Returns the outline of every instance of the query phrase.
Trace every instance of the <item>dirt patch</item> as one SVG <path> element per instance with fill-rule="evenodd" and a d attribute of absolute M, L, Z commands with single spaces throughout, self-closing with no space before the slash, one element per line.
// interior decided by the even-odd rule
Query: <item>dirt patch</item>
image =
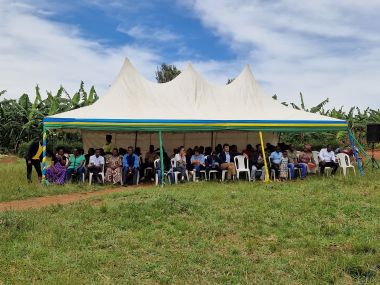
<path fill-rule="evenodd" d="M 17 157 L 16 156 L 6 155 L 0 155 L 0 163 L 8 164 L 13 163 L 15 163 L 17 159 Z"/>
<path fill-rule="evenodd" d="M 51 196 L 39 197 L 23 200 L 4 202 L 0 202 L 0 213 L 9 210 L 14 210 L 19 211 L 31 209 L 37 209 L 54 205 L 63 205 L 72 203 L 94 197 L 97 197 L 112 193 L 115 193 L 129 191 L 137 188 L 141 188 L 141 186 L 130 186 L 126 187 L 110 188 L 94 192 L 74 193 L 66 194 Z"/>

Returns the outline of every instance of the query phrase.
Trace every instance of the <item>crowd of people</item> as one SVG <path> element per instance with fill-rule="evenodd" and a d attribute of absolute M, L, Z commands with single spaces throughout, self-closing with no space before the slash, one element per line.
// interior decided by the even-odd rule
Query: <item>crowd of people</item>
<path fill-rule="evenodd" d="M 313 155 L 311 145 L 306 144 L 302 151 L 297 151 L 293 146 L 281 143 L 276 146 L 267 143 L 264 147 L 265 158 L 263 156 L 262 146 L 258 143 L 255 147 L 249 144 L 240 153 L 236 145 L 218 144 L 215 148 L 199 146 L 186 149 L 182 146 L 176 148 L 170 156 L 163 150 L 163 162 L 164 172 L 161 171 L 160 150 L 151 145 L 143 157 L 139 147 L 118 148 L 113 144 L 111 135 L 107 135 L 105 144 L 100 148 L 90 148 L 85 155 L 83 149 L 74 149 L 70 155 L 63 147 L 58 147 L 52 157 L 52 162 L 46 172 L 46 179 L 51 183 L 61 185 L 69 181 L 84 181 L 86 177 L 91 175 L 93 182 L 129 185 L 136 184 L 142 181 L 155 181 L 156 174 L 160 182 L 163 172 L 172 183 L 177 180 L 183 182 L 189 180 L 189 174 L 200 180 L 202 171 L 206 180 L 211 170 L 220 177 L 222 171 L 226 171 L 226 180 L 230 181 L 235 179 L 237 175 L 237 166 L 234 158 L 241 155 L 247 163 L 248 173 L 250 180 L 265 180 L 266 171 L 264 159 L 266 158 L 267 165 L 273 179 L 284 181 L 298 178 L 303 179 L 319 167 L 319 172 L 323 175 L 326 167 L 330 167 L 332 176 L 336 173 L 338 166 L 334 151 L 329 144 L 320 150 L 317 161 Z M 40 161 L 42 154 L 41 141 L 35 141 L 30 146 L 26 156 L 27 172 L 27 179 L 31 182 L 31 172 L 34 165 L 40 180 L 42 176 Z"/>

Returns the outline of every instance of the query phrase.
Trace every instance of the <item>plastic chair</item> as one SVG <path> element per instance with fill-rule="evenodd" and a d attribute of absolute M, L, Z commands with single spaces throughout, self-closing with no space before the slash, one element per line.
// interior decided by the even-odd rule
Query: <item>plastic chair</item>
<path fill-rule="evenodd" d="M 155 179 L 155 184 L 156 186 L 159 185 L 159 177 L 157 171 L 156 173 L 156 169 L 160 168 L 160 159 L 156 159 L 155 161 L 154 159 L 154 163 Z M 163 172 L 164 178 L 165 181 L 165 177 L 169 182 L 170 185 L 171 183 L 170 179 L 168 179 L 168 172 L 163 171 L 165 172 Z"/>
<path fill-rule="evenodd" d="M 97 174 L 100 175 L 102 179 L 102 183 L 104 184 L 105 174 L 104 176 L 105 164 L 103 164 L 102 169 L 103 170 L 99 173 Z M 93 184 L 92 183 L 92 180 L 93 174 L 91 171 L 89 174 L 89 185 Z"/>
<path fill-rule="evenodd" d="M 179 171 L 175 171 L 173 170 L 173 171 L 175 183 L 176 185 L 178 182 L 178 176 L 180 173 Z M 175 158 L 172 158 L 171 161 L 171 165 L 172 169 L 174 169 L 176 167 L 176 163 Z M 189 182 L 189 174 L 187 170 L 186 171 L 186 177 Z"/>
<path fill-rule="evenodd" d="M 239 179 L 240 173 L 246 173 L 246 177 L 247 176 L 249 181 L 251 181 L 249 165 L 248 159 L 247 157 L 242 155 L 239 155 L 234 157 L 234 161 L 237 175 L 236 174 L 238 181 Z"/>
<path fill-rule="evenodd" d="M 353 169 L 355 176 L 356 174 L 355 167 L 352 165 L 350 159 L 348 155 L 343 153 L 340 153 L 336 155 L 336 156 L 338 160 L 339 166 L 342 170 L 343 175 L 346 176 L 347 174 L 347 170 L 351 168 Z"/>

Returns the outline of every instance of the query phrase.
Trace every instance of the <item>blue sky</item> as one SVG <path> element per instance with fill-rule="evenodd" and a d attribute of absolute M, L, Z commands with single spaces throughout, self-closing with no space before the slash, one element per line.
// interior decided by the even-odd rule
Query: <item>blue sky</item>
<path fill-rule="evenodd" d="M 376 13 L 380 8 L 380 0 L 340 0 L 332 1 L 324 0 L 303 2 L 292 0 L 265 1 L 261 0 L 180 0 L 176 1 L 160 0 L 149 1 L 119 0 L 48 1 L 36 0 L 0 0 L 0 89 L 8 89 L 7 96 L 15 98 L 25 92 L 32 95 L 34 87 L 38 82 L 42 90 L 57 90 L 61 84 L 72 93 L 78 88 L 81 79 L 89 86 L 94 84 L 100 95 L 104 93 L 121 66 L 124 58 L 128 57 L 138 70 L 149 79 L 154 80 L 154 72 L 159 64 L 165 62 L 183 68 L 189 61 L 207 80 L 224 85 L 228 78 L 236 77 L 246 64 L 250 64 L 256 77 L 269 95 L 276 94 L 284 101 L 298 102 L 300 90 L 304 93 L 306 104 L 310 106 L 330 97 L 330 106 L 352 106 L 380 108 L 380 92 L 377 87 L 380 73 L 380 24 Z"/>

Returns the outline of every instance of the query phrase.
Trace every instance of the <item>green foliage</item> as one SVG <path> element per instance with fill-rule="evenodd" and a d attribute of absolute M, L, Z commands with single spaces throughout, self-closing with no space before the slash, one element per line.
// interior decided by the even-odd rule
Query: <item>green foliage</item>
<path fill-rule="evenodd" d="M 315 106 L 308 109 L 305 104 L 303 94 L 300 92 L 300 97 L 301 105 L 299 106 L 293 102 L 289 104 L 295 109 L 323 115 L 347 121 L 350 129 L 361 144 L 366 145 L 366 127 L 368 123 L 380 123 L 380 109 L 376 110 L 368 108 L 362 111 L 357 107 L 351 107 L 349 111 L 347 112 L 343 110 L 343 106 L 338 109 L 334 107 L 332 110 L 324 110 L 324 108 L 329 101 L 328 98 L 324 100 Z M 341 135 L 337 137 L 336 132 L 320 132 L 318 133 L 283 133 L 281 136 L 281 141 L 290 144 L 290 143 L 298 148 L 302 148 L 305 143 L 309 143 L 316 149 L 320 148 L 326 144 L 330 144 L 335 147 L 348 145 L 348 138 L 343 139 Z M 272 98 L 278 101 L 278 97 L 276 94 Z M 288 106 L 288 103 L 282 102 L 283 105 Z"/>
<path fill-rule="evenodd" d="M 17 153 L 22 156 L 25 152 L 25 144 L 20 148 L 21 145 L 29 142 L 42 133 L 42 119 L 46 116 L 52 115 L 81 107 L 90 105 L 98 99 L 94 86 L 91 87 L 89 95 L 85 90 L 83 81 L 82 80 L 79 90 L 71 97 L 62 86 L 61 86 L 54 95 L 50 90 L 46 92 L 47 96 L 44 100 L 42 98 L 38 84 L 35 89 L 35 100 L 31 102 L 28 94 L 23 94 L 18 100 L 10 99 L 3 99 L 0 103 L 0 151 Z M 0 92 L 0 95 L 5 93 L 5 90 Z M 52 137 L 52 134 L 50 133 L 49 141 Z M 78 135 L 74 138 L 78 140 Z M 69 145 L 73 144 L 68 141 Z"/>
<path fill-rule="evenodd" d="M 208 182 L 190 183 L 168 187 L 164 192 L 156 187 L 134 187 L 122 192 L 94 198 L 69 205 L 53 206 L 37 210 L 0 212 L 0 280 L 5 284 L 30 284 L 32 279 L 37 284 L 211 284 L 380 284 L 379 262 L 380 258 L 379 220 L 380 210 L 380 198 L 378 173 L 366 173 L 365 180 L 352 176 L 345 178 L 338 175 L 332 178 L 309 177 L 304 181 L 265 184 L 244 182 L 225 184 Z M 35 183 L 27 184 L 21 170 L 26 166 L 22 162 L 19 169 L 9 166 L 9 171 L 0 163 L 0 179 L 5 187 L 0 187 L 0 199 L 24 198 L 30 195 L 45 195 L 75 191 L 96 190 L 100 188 L 74 184 L 47 188 Z"/>
<path fill-rule="evenodd" d="M 164 63 L 157 69 L 156 73 L 155 71 L 155 76 L 158 83 L 164 83 L 168 82 L 172 80 L 176 77 L 182 72 L 175 67 L 177 66 L 172 65 L 168 65 Z"/>

